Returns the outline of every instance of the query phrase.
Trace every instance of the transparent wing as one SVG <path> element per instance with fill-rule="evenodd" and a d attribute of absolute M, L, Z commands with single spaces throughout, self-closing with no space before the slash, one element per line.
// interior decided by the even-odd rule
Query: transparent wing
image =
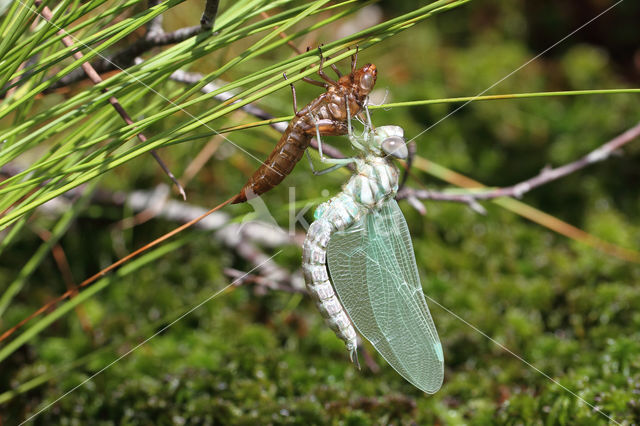
<path fill-rule="evenodd" d="M 434 393 L 441 387 L 443 376 L 443 357 L 442 348 L 422 291 L 409 232 L 405 219 L 395 200 L 389 200 L 380 211 L 367 215 L 347 230 L 334 233 L 328 245 L 328 264 L 331 277 L 341 302 L 358 330 L 399 374 L 424 392 Z"/>

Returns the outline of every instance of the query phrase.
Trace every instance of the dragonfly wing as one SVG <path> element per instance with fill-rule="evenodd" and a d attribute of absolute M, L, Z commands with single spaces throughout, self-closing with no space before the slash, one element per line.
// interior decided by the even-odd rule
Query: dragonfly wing
<path fill-rule="evenodd" d="M 376 349 L 394 369 L 412 384 L 427 393 L 434 393 L 442 386 L 444 362 L 441 345 L 421 287 L 409 231 L 405 219 L 395 200 L 389 200 L 380 211 L 367 215 L 347 230 L 333 233 L 328 248 L 328 264 L 331 277 L 341 302 L 358 330 Z"/>

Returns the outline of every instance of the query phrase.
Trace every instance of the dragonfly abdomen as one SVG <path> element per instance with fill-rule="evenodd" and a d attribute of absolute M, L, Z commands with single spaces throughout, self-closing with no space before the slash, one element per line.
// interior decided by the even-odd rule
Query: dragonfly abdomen
<path fill-rule="evenodd" d="M 357 337 L 354 327 L 337 297 L 330 281 L 326 264 L 326 249 L 332 233 L 336 230 L 335 223 L 328 218 L 322 217 L 311 224 L 303 246 L 303 258 L 302 267 L 307 287 L 310 293 L 314 298 L 318 309 L 322 314 L 327 324 L 346 345 L 352 361 L 357 364 Z M 332 208 L 326 216 L 334 216 L 336 210 Z"/>
<path fill-rule="evenodd" d="M 270 155 L 252 176 L 232 202 L 234 204 L 246 201 L 247 199 L 260 195 L 279 184 L 293 169 L 304 153 L 305 149 L 309 146 L 312 135 L 308 130 L 309 126 L 302 117 L 296 117 L 289 125 L 276 146 Z"/>

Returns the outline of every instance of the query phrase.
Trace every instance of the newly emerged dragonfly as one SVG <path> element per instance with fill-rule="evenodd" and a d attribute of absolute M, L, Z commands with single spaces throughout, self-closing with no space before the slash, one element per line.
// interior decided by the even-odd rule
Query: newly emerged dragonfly
<path fill-rule="evenodd" d="M 304 81 L 323 87 L 327 90 L 302 109 L 298 111 L 294 87 L 291 85 L 293 97 L 293 106 L 295 115 L 272 152 L 262 165 L 257 169 L 231 203 L 236 204 L 264 193 L 276 186 L 291 172 L 304 153 L 317 129 L 324 135 L 343 135 L 347 133 L 346 121 L 361 111 L 368 95 L 374 87 L 377 76 L 376 66 L 368 63 L 360 69 L 356 69 L 357 51 L 352 57 L 351 74 L 342 76 L 336 67 L 332 66 L 339 78 L 336 82 L 323 72 L 324 57 L 321 57 L 318 73 L 326 83 L 316 81 L 305 77 Z"/>
<path fill-rule="evenodd" d="M 346 344 L 353 362 L 357 364 L 357 337 L 353 326 L 365 337 L 393 368 L 408 381 L 426 393 L 434 393 L 442 386 L 444 361 L 442 348 L 422 290 L 408 227 L 402 213 L 394 199 L 398 186 L 398 170 L 390 157 L 407 158 L 407 150 L 403 136 L 403 129 L 397 126 L 384 126 L 373 130 L 370 121 L 361 137 L 354 136 L 349 122 L 349 136 L 353 147 L 362 153 L 358 158 L 335 160 L 336 166 L 354 162 L 356 171 L 339 194 L 318 207 L 303 246 L 303 269 L 307 286 L 328 324 Z"/>

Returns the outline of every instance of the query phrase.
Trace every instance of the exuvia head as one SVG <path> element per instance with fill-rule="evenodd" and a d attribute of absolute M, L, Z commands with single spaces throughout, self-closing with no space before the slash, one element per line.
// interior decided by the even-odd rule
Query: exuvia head
<path fill-rule="evenodd" d="M 378 151 L 381 151 L 387 155 L 389 155 L 399 159 L 406 159 L 408 156 L 408 151 L 404 137 L 404 132 L 402 128 L 398 126 L 389 125 L 387 126 L 382 126 L 377 128 L 373 131 L 374 135 L 371 148 Z"/>
<path fill-rule="evenodd" d="M 377 67 L 373 64 L 367 64 L 348 76 L 343 76 L 344 83 L 349 85 L 355 89 L 356 95 L 360 98 L 364 98 L 372 91 L 377 79 Z"/>

